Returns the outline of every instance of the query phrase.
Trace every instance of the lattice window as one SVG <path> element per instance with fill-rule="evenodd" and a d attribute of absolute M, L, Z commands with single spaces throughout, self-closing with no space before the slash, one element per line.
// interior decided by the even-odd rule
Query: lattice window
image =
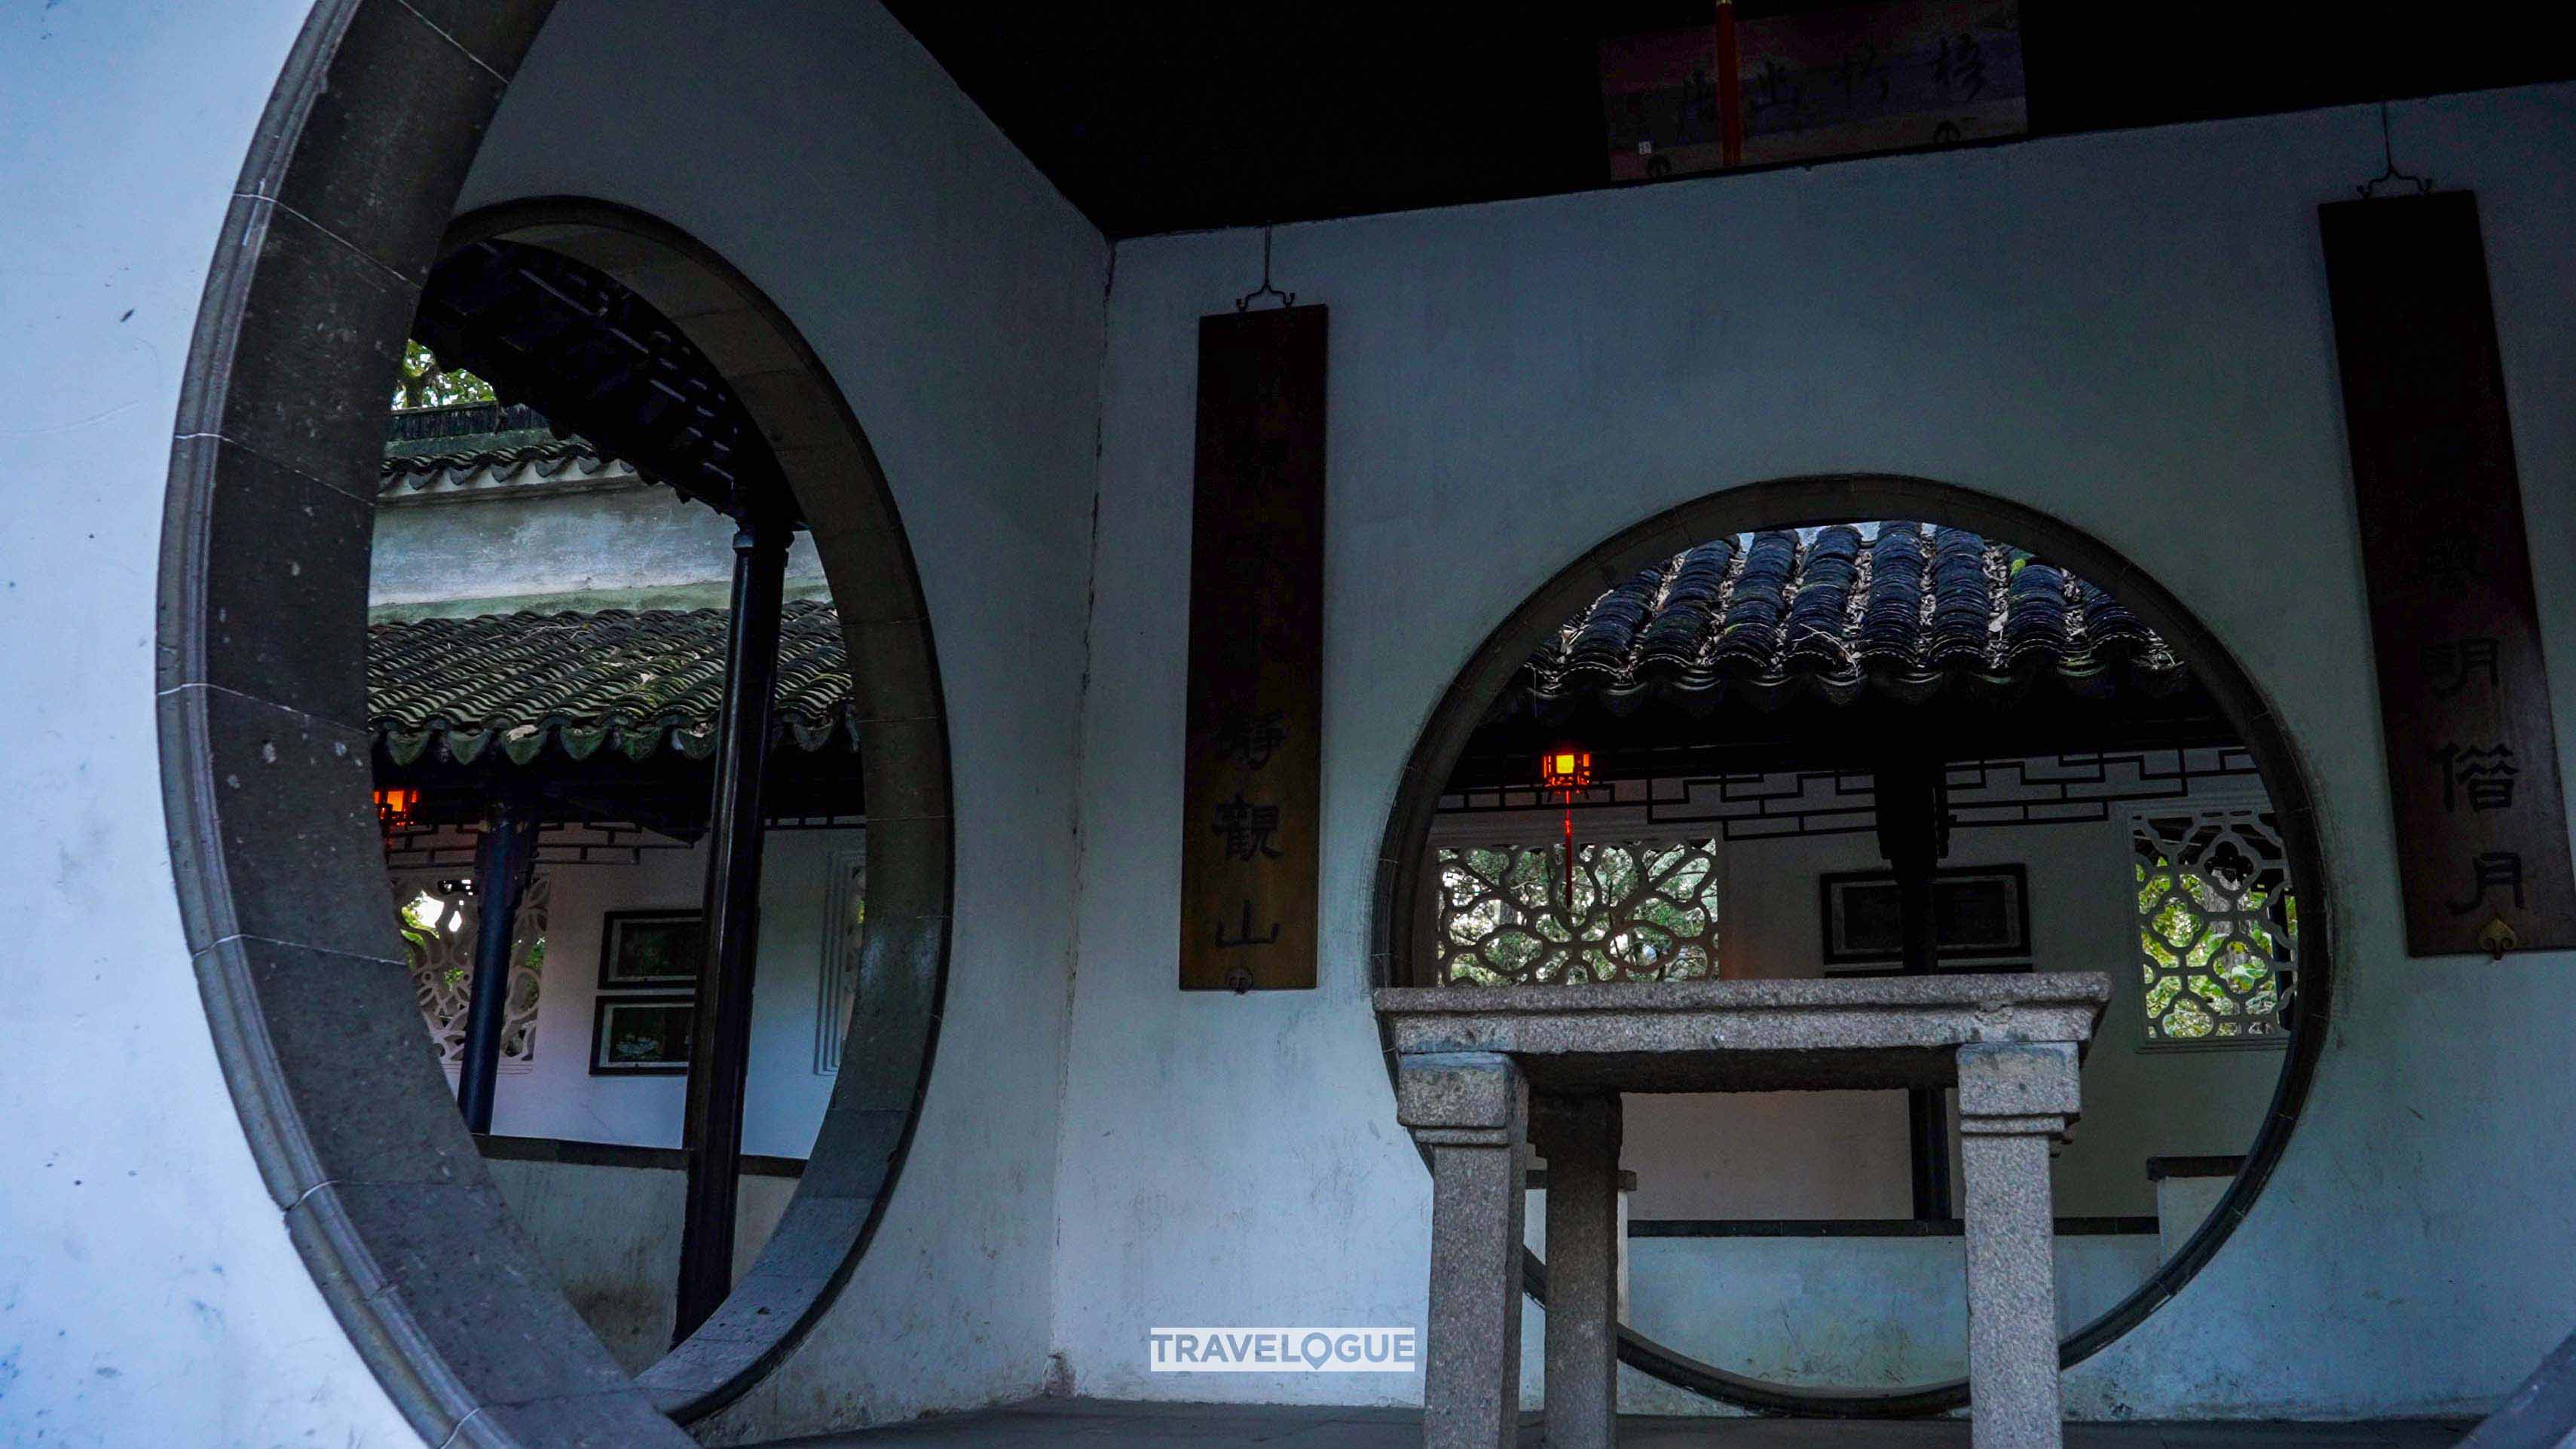
<path fill-rule="evenodd" d="M 419 1008 L 444 1065 L 461 1062 L 470 999 L 478 912 L 473 896 L 441 892 L 438 881 L 416 877 L 394 877 L 392 892 Z M 535 1026 L 545 954 L 550 888 L 546 874 L 533 875 L 517 915 L 500 1053 L 502 1070 L 526 1070 L 533 1060 Z"/>
<path fill-rule="evenodd" d="M 2284 1039 L 2287 1005 L 2294 993 L 2298 913 L 2276 816 L 2251 808 L 2135 817 L 2132 830 L 2146 1037 L 2150 1044 L 2276 1044 Z"/>
<path fill-rule="evenodd" d="M 1718 874 L 1715 841 L 1676 844 L 1602 843 L 1577 847 L 1572 909 L 1566 907 L 1561 848 L 1533 845 L 1440 849 L 1437 944 L 1442 984 L 1521 984 L 1716 978 L 1718 974 Z"/>

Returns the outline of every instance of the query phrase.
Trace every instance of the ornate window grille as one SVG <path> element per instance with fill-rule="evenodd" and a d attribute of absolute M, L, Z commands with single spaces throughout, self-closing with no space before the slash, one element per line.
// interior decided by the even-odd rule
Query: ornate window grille
<path fill-rule="evenodd" d="M 1715 840 L 1674 844 L 1596 843 L 1577 847 L 1571 908 L 1564 902 L 1563 861 L 1556 848 L 1538 845 L 1441 848 L 1436 945 L 1442 984 L 1539 984 L 1715 978 L 1718 974 L 1718 876 Z"/>
<path fill-rule="evenodd" d="M 2248 808 L 2136 816 L 2132 832 L 2146 1039 L 2150 1045 L 2268 1045 L 2285 1040 L 2288 1006 L 2295 993 L 2298 914 L 2277 819 L 2270 811 Z"/>
<path fill-rule="evenodd" d="M 469 1007 L 478 916 L 477 903 L 471 895 L 443 893 L 434 879 L 396 876 L 391 888 L 418 1005 L 444 1065 L 461 1063 Z M 546 947 L 549 904 L 549 878 L 541 872 L 531 878 L 516 919 L 499 1061 L 503 1071 L 524 1071 L 533 1063 L 535 1026 Z"/>

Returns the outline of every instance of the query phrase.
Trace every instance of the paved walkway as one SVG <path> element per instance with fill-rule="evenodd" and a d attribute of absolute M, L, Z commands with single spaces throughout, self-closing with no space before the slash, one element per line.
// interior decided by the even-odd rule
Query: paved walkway
<path fill-rule="evenodd" d="M 1419 1449 L 1418 1411 L 1126 1403 L 1074 1399 L 1040 1400 L 987 1411 L 773 1444 L 766 1449 L 1032 1449 L 1049 1444 L 1081 1449 Z M 2069 1424 L 2068 1449 L 2451 1449 L 2472 1420 L 2340 1423 L 2222 1422 Z M 1967 1449 L 1970 1425 L 1962 1419 L 1855 1421 L 1631 1417 L 1620 1420 L 1621 1449 Z M 1522 1431 L 1522 1449 L 1543 1449 L 1544 1435 L 1533 1422 Z"/>

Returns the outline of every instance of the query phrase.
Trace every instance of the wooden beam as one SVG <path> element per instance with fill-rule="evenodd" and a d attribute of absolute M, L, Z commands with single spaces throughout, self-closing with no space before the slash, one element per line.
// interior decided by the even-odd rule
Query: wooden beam
<path fill-rule="evenodd" d="M 1595 751 L 1595 780 L 1762 773 L 1798 769 L 1872 769 L 1893 737 L 1956 761 L 2236 745 L 2241 739 L 2202 690 L 2193 685 L 2163 698 L 2132 690 L 2090 700 L 2056 688 L 2035 688 L 2002 704 L 1961 690 L 1912 704 L 1873 694 L 1846 705 L 1805 698 L 1771 711 L 1730 700 L 1701 713 L 1674 702 L 1654 702 L 1623 716 L 1589 703 L 1541 720 L 1515 703 L 1477 727 L 1448 781 L 1450 790 L 1531 784 L 1531 759 L 1548 744 L 1572 737 Z"/>
<path fill-rule="evenodd" d="M 373 756 L 375 784 L 417 789 L 422 797 L 408 818 L 418 824 L 473 824 L 485 818 L 491 796 L 507 789 L 536 799 L 550 822 L 622 821 L 693 843 L 706 833 L 715 772 L 713 758 L 698 761 L 669 748 L 640 763 L 611 748 L 579 761 L 551 752 L 521 766 L 490 749 L 472 765 L 459 765 L 429 752 L 407 764 L 394 764 L 379 747 Z M 771 751 L 764 773 L 764 796 L 797 817 L 864 816 L 866 809 L 859 752 L 838 739 L 822 751 L 809 752 L 784 739 Z"/>
<path fill-rule="evenodd" d="M 2475 196 L 2450 192 L 2325 205 L 2320 216 L 2354 480 L 2410 956 L 2576 947 L 2576 887 L 2524 517 Z"/>
<path fill-rule="evenodd" d="M 688 1165 L 674 1343 L 686 1339 L 714 1312 L 730 1291 L 756 956 L 762 859 L 762 796 L 777 672 L 784 566 L 793 531 L 782 516 L 755 514 L 742 521 L 734 538 L 735 558 L 725 697 L 719 721 L 710 833 L 712 848 L 704 896 L 707 946 L 699 977 L 684 1130 Z"/>
<path fill-rule="evenodd" d="M 1938 970 L 1935 883 L 1939 861 L 1946 855 L 1948 831 L 1944 764 L 1935 754 L 1909 753 L 1884 760 L 1874 775 L 1878 841 L 1897 880 L 1904 975 L 1926 975 Z M 1907 1091 L 1912 1214 L 1917 1221 L 1941 1221 L 1955 1215 L 1950 1169 L 1950 1138 L 1944 1089 L 1918 1088 Z"/>

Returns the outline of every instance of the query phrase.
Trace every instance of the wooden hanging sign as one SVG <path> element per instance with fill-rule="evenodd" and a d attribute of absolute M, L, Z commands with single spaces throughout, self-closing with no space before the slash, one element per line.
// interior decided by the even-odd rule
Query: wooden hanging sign
<path fill-rule="evenodd" d="M 2576 947 L 2576 888 L 2522 507 L 2475 198 L 2467 191 L 2323 205 L 2320 215 L 2355 485 L 2411 956 Z"/>
<path fill-rule="evenodd" d="M 1184 990 L 1311 989 L 1316 983 L 1319 888 L 1320 758 L 1327 308 L 1304 306 L 1201 318 L 1190 593 L 1179 983 Z"/>

